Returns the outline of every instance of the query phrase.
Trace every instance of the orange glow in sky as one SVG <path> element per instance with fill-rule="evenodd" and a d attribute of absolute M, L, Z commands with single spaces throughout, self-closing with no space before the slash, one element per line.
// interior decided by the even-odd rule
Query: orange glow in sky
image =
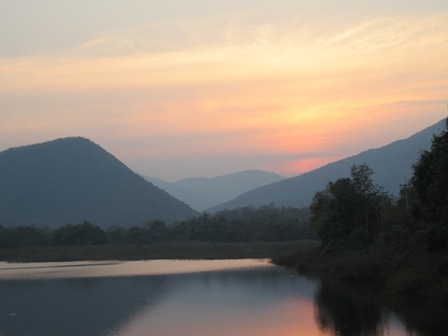
<path fill-rule="evenodd" d="M 113 3 L 106 9 L 92 3 L 92 13 L 77 17 L 78 4 L 69 10 L 58 4 L 63 19 L 53 23 L 45 11 L 37 9 L 27 25 L 15 26 L 14 15 L 28 17 L 22 4 L 14 4 L 0 15 L 0 31 L 12 32 L 0 48 L 0 150 L 77 134 L 90 138 L 140 173 L 170 180 L 191 176 L 214 176 L 246 169 L 275 169 L 280 174 L 295 175 L 338 159 L 406 137 L 441 120 L 447 115 L 448 83 L 448 5 L 445 1 L 431 1 L 424 5 L 407 6 L 403 1 L 389 2 L 383 1 L 364 7 L 356 2 L 339 0 L 327 5 L 298 2 L 246 1 L 229 1 L 228 6 L 192 2 L 184 14 L 169 11 L 162 5 L 132 1 L 122 7 Z M 31 25 L 49 21 L 56 29 L 47 32 L 45 26 Z M 180 1 L 171 0 L 165 6 L 184 7 Z M 147 20 L 138 12 L 159 13 Z M 187 159 L 190 170 L 176 170 Z M 115 16 L 102 16 L 104 10 L 113 12 Z"/>

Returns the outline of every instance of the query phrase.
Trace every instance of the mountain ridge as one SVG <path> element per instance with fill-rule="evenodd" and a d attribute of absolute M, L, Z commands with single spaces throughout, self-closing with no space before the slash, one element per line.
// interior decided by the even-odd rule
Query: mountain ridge
<path fill-rule="evenodd" d="M 138 225 L 147 220 L 160 219 L 172 221 L 196 214 L 190 207 L 145 180 L 101 147 L 88 139 L 80 137 L 66 137 L 38 144 L 11 148 L 0 153 L 0 221 L 7 225 L 44 225 L 51 226 L 90 221 L 101 226 L 119 225 L 124 226 Z"/>
<path fill-rule="evenodd" d="M 305 207 L 309 206 L 315 193 L 325 188 L 328 182 L 350 175 L 350 167 L 357 164 L 367 163 L 374 171 L 373 180 L 384 186 L 386 190 L 393 194 L 397 194 L 401 184 L 405 183 L 412 175 L 412 166 L 418 158 L 420 153 L 430 147 L 432 137 L 443 128 L 443 120 L 405 139 L 398 140 L 384 146 L 374 149 L 369 149 L 358 154 L 333 162 L 309 172 L 255 189 L 241 195 L 230 201 L 205 210 L 212 213 L 221 210 L 247 206 L 259 206 L 270 204 L 281 206 Z"/>
<path fill-rule="evenodd" d="M 214 177 L 196 177 L 186 178 L 172 182 L 167 182 L 158 178 L 148 177 L 144 177 L 149 181 L 155 185 L 163 189 L 172 195 L 188 204 L 196 210 L 201 211 L 229 200 L 257 187 L 283 180 L 285 177 L 274 173 L 261 170 L 251 169 Z"/>

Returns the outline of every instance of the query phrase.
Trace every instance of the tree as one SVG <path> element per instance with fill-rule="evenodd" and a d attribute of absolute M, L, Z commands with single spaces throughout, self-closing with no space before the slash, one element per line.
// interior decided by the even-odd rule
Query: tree
<path fill-rule="evenodd" d="M 162 241 L 167 239 L 169 235 L 169 230 L 164 221 L 162 220 L 154 220 L 148 222 L 144 224 L 144 229 L 148 230 L 151 237 L 154 242 L 157 242 Z"/>
<path fill-rule="evenodd" d="M 448 119 L 447 117 L 444 129 L 439 135 L 435 135 L 432 140 L 431 150 L 423 152 L 414 167 L 414 174 L 411 182 L 417 191 L 418 203 L 418 209 L 417 213 L 425 220 L 432 222 L 442 222 L 448 226 Z"/>
<path fill-rule="evenodd" d="M 0 248 L 6 247 L 7 245 L 6 235 L 7 231 L 3 226 L 4 225 L 0 224 Z"/>
<path fill-rule="evenodd" d="M 4 228 L 0 225 L 0 247 L 8 247 L 13 248 L 29 246 L 42 246 L 48 244 L 47 230 L 33 226 L 21 226 Z"/>
<path fill-rule="evenodd" d="M 356 213 L 358 200 L 355 188 L 350 178 L 343 178 L 333 182 L 329 182 L 325 190 L 317 193 L 314 197 L 310 208 L 312 215 L 311 220 L 316 227 L 323 244 L 325 245 L 335 240 L 342 239 L 350 235 L 357 223 Z"/>
<path fill-rule="evenodd" d="M 369 167 L 366 163 L 359 165 L 355 165 L 351 167 L 351 176 L 361 207 L 364 219 L 364 230 L 371 236 L 377 235 L 379 231 L 379 225 L 381 221 L 381 210 L 383 198 L 388 197 L 383 192 L 381 187 L 373 183 L 372 177 L 374 173 L 373 169 Z"/>
<path fill-rule="evenodd" d="M 96 245 L 103 244 L 107 243 L 107 238 L 105 233 L 100 227 L 89 222 L 87 220 L 81 224 L 75 224 L 77 225 L 69 224 L 61 227 L 55 230 L 53 234 L 53 240 L 56 245 Z"/>
<path fill-rule="evenodd" d="M 380 231 L 381 225 L 382 209 L 381 207 L 383 198 L 387 197 L 382 191 L 380 187 L 373 183 L 372 178 L 373 170 L 366 164 L 351 167 L 351 178 L 341 178 L 334 182 L 329 182 L 326 189 L 315 194 L 310 208 L 312 215 L 312 223 L 317 227 L 319 236 L 324 246 L 338 240 L 344 241 L 352 246 L 359 245 L 372 241 L 376 238 Z"/>
<path fill-rule="evenodd" d="M 414 215 L 424 222 L 423 232 L 427 249 L 431 251 L 436 251 L 447 250 L 448 242 L 448 117 L 445 122 L 445 126 L 441 133 L 433 137 L 430 150 L 423 152 L 414 167 L 414 174 L 411 182 L 417 193 L 417 201 L 414 205 Z"/>

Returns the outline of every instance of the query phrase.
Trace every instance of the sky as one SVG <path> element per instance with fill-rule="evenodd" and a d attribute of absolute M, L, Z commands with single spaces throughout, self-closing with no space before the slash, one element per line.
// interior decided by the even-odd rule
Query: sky
<path fill-rule="evenodd" d="M 49 0 L 1 0 L 0 7 L 0 150 L 71 136 L 88 137 L 140 174 L 172 181 L 188 177 L 212 177 L 250 169 L 259 169 L 294 176 L 371 148 L 376 148 L 409 136 L 448 117 L 448 0 L 382 0 L 370 1 L 348 0 L 228 0 L 224 1 L 196 0 L 85 0 L 71 1 Z"/>

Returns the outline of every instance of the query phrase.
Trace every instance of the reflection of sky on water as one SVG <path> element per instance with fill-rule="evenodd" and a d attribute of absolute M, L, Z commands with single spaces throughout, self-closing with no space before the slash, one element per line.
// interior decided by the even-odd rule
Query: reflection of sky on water
<path fill-rule="evenodd" d="M 72 262 L 26 263 L 22 264 L 14 263 L 0 262 L 0 280 L 25 279 L 45 279 L 68 278 L 95 278 L 102 277 L 125 276 L 159 275 L 180 274 L 209 271 L 259 267 L 275 267 L 266 260 L 260 259 L 243 259 L 239 260 L 196 260 L 192 262 L 188 260 L 164 260 L 130 261 L 125 262 L 113 261 L 92 261 Z"/>
<path fill-rule="evenodd" d="M 67 278 L 67 272 L 76 272 L 76 267 L 72 264 L 67 268 L 59 267 L 55 270 L 52 264 L 49 270 L 40 265 L 38 270 L 30 269 L 40 279 L 32 280 L 25 273 L 26 265 L 7 266 L 18 270 L 22 280 L 0 280 L 0 335 L 11 336 L 22 335 L 39 336 L 142 335 L 147 335 L 147 323 L 151 324 L 151 330 L 159 330 L 151 335 L 162 335 L 174 326 L 184 330 L 182 335 L 187 335 L 186 330 L 192 327 L 199 317 L 201 321 L 194 329 L 223 327 L 230 323 L 243 328 L 243 322 L 255 323 L 260 319 L 275 319 L 275 309 L 281 307 L 282 303 L 299 296 L 305 297 L 310 306 L 316 285 L 290 271 L 275 267 L 266 263 L 257 262 L 256 266 L 241 270 L 241 262 L 236 261 L 232 266 L 226 261 L 214 262 L 213 271 L 199 272 L 202 268 L 207 267 L 205 263 L 190 262 L 192 272 L 164 275 L 160 274 L 120 277 L 114 276 L 87 278 L 85 265 L 79 268 L 82 277 Z M 109 267 L 122 267 L 124 264 L 109 265 L 105 274 L 121 274 L 119 270 L 114 271 Z M 132 265 L 147 268 L 148 262 L 125 264 L 125 269 Z M 98 268 L 91 267 L 93 274 L 98 274 Z M 57 279 L 48 279 L 50 273 Z M 144 328 L 135 331 L 138 324 Z M 181 268 L 185 268 L 187 263 L 183 262 Z"/>
<path fill-rule="evenodd" d="M 249 335 L 295 335 L 304 329 L 313 330 L 310 335 L 318 335 L 318 329 L 314 322 L 313 311 L 313 295 L 316 289 L 316 284 L 291 272 L 276 268 L 270 268 L 241 272 L 235 271 L 197 274 L 170 278 L 170 287 L 173 291 L 168 298 L 156 306 L 143 310 L 115 332 L 113 336 L 139 336 L 151 331 L 151 335 Z"/>
<path fill-rule="evenodd" d="M 9 265 L 0 270 L 4 279 L 0 281 L 0 336 L 164 336 L 180 335 L 185 336 L 220 335 L 269 336 L 326 335 L 349 336 L 399 336 L 420 335 L 405 330 L 402 323 L 392 314 L 382 308 L 371 298 L 350 294 L 303 277 L 292 271 L 257 261 L 246 268 L 241 268 L 246 261 L 202 263 L 195 261 L 172 262 L 139 262 L 74 266 L 61 264 L 25 270 L 30 265 Z M 16 268 L 21 280 L 11 279 L 12 268 Z M 119 276 L 132 268 L 131 276 Z M 162 275 L 161 269 L 173 269 Z M 30 279 L 31 274 L 39 279 Z M 421 335 L 436 335 L 426 332 Z M 91 277 L 86 276 L 91 269 Z"/>
<path fill-rule="evenodd" d="M 166 277 L 154 277 L 149 281 L 143 277 L 129 278 L 86 279 L 19 281 L 8 281 L 0 283 L 0 330 L 7 336 L 25 335 L 34 336 L 56 336 L 103 335 L 118 324 L 118 322 L 129 317 L 144 307 L 153 305 L 160 301 L 166 293 Z"/>

